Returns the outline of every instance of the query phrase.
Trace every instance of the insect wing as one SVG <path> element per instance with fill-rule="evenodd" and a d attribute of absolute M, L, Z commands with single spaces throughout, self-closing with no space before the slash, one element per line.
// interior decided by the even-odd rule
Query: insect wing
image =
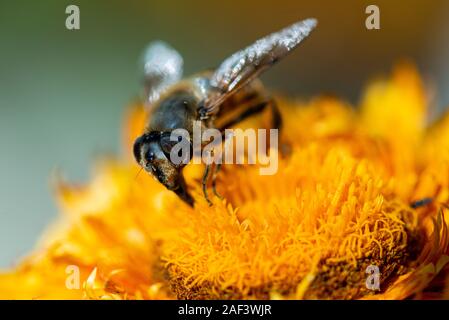
<path fill-rule="evenodd" d="M 256 41 L 256 42 L 244 49 L 235 53 L 224 61 L 215 72 L 211 79 L 211 85 L 213 89 L 202 105 L 202 116 L 206 117 L 216 113 L 220 104 L 234 93 L 284 57 L 302 42 L 311 32 L 316 26 L 318 22 L 314 19 L 307 19 L 291 25 L 278 32 L 269 35 Z"/>
<path fill-rule="evenodd" d="M 181 56 L 177 51 L 167 44 L 161 41 L 151 42 L 144 52 L 143 57 L 144 82 L 145 90 L 145 97 L 147 105 L 150 105 L 159 98 L 162 93 L 171 85 L 177 82 L 182 78 L 183 68 L 183 60 Z"/>

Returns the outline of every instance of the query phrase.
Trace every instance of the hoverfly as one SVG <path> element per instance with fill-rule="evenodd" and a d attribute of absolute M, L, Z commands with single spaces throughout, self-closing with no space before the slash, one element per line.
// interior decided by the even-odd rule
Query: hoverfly
<path fill-rule="evenodd" d="M 178 52 L 165 43 L 158 41 L 150 44 L 144 54 L 144 77 L 146 105 L 149 112 L 149 119 L 144 133 L 136 139 L 133 149 L 134 156 L 139 165 L 152 175 L 168 189 L 173 191 L 184 201 L 192 207 L 194 202 L 188 191 L 182 171 L 186 163 L 176 164 L 171 162 L 170 153 L 176 141 L 170 139 L 171 132 L 179 127 L 191 133 L 194 121 L 200 121 L 203 128 L 215 128 L 222 131 L 270 106 L 272 113 L 273 128 L 280 128 L 282 123 L 281 117 L 274 100 L 264 91 L 260 80 L 256 79 L 259 75 L 283 58 L 302 42 L 317 25 L 316 19 L 306 19 L 260 39 L 246 48 L 231 55 L 214 71 L 202 72 L 182 80 L 183 59 Z M 207 165 L 202 179 L 203 193 L 209 204 L 211 203 L 208 197 L 206 185 L 211 175 L 211 167 Z M 212 184 L 215 195 L 215 176 L 219 169 L 217 164 L 212 175 Z"/>

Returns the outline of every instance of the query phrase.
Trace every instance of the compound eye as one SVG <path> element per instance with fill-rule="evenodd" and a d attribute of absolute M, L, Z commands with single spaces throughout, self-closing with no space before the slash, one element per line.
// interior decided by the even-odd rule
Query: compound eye
<path fill-rule="evenodd" d="M 139 163 L 141 162 L 141 149 L 143 144 L 145 140 L 145 136 L 141 136 L 135 140 L 133 148 L 133 153 L 136 161 Z"/>

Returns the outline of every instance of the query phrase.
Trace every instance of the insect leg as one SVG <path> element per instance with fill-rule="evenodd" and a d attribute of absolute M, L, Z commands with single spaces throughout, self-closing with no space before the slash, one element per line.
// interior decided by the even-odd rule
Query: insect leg
<path fill-rule="evenodd" d="M 214 167 L 214 171 L 212 177 L 212 189 L 214 193 L 214 195 L 218 197 L 219 199 L 223 199 L 223 197 L 217 192 L 216 187 L 216 180 L 218 172 L 221 170 L 221 163 L 219 163 Z"/>
<path fill-rule="evenodd" d="M 207 188 L 207 184 L 209 177 L 211 164 L 207 164 L 206 167 L 202 180 L 202 186 L 203 194 L 206 200 L 211 207 L 212 203 L 209 198 L 208 195 Z"/>

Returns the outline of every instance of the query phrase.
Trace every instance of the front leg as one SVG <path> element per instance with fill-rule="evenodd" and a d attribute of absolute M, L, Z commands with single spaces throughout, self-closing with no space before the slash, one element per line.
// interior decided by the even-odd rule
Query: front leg
<path fill-rule="evenodd" d="M 214 168 L 212 176 L 212 188 L 214 195 L 218 197 L 219 199 L 223 199 L 223 197 L 217 192 L 216 187 L 216 179 L 218 174 L 221 169 L 222 163 L 218 163 Z"/>
<path fill-rule="evenodd" d="M 219 199 L 223 199 L 223 197 L 217 192 L 216 187 L 216 180 L 218 172 L 221 170 L 221 163 L 220 163 L 213 165 L 211 164 L 206 166 L 205 172 L 204 172 L 202 180 L 202 186 L 203 194 L 205 198 L 209 205 L 213 205 L 209 198 L 207 189 L 207 185 L 209 180 L 210 175 L 211 176 L 212 182 L 212 188 L 214 195 L 218 197 Z"/>
<path fill-rule="evenodd" d="M 202 182 L 202 186 L 203 194 L 209 206 L 212 206 L 212 202 L 210 200 L 208 196 L 207 188 L 207 184 L 209 179 L 210 171 L 211 164 L 207 164 L 206 167 L 205 171 L 203 175 Z"/>

